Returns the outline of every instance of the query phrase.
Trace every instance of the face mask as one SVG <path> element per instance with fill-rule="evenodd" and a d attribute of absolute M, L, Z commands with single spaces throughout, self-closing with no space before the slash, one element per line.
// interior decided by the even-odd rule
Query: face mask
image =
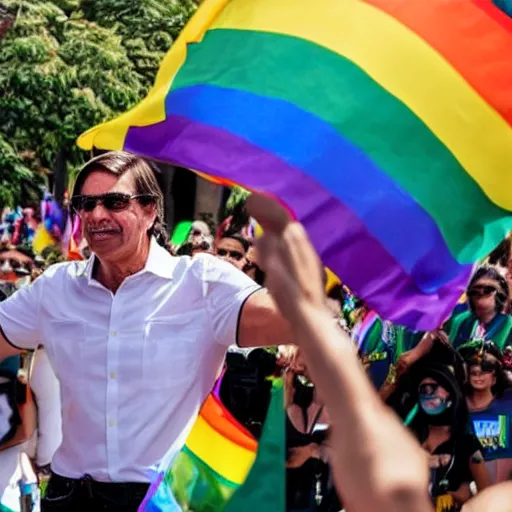
<path fill-rule="evenodd" d="M 451 401 L 448 401 L 441 399 L 437 406 L 427 402 L 434 400 L 439 400 L 439 397 L 432 395 L 420 395 L 420 405 L 422 409 L 427 415 L 432 416 L 438 416 L 445 412 L 451 405 Z"/>

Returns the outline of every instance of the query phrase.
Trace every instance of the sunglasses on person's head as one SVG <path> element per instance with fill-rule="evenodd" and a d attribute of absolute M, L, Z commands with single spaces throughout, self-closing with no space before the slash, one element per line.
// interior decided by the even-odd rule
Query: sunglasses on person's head
<path fill-rule="evenodd" d="M 240 261 L 244 256 L 245 255 L 238 251 L 233 251 L 220 248 L 216 250 L 216 254 L 219 256 L 224 257 L 229 257 L 237 261 Z"/>
<path fill-rule="evenodd" d="M 468 290 L 467 295 L 470 297 L 481 297 L 488 296 L 498 291 L 496 288 L 490 285 L 477 285 Z"/>
<path fill-rule="evenodd" d="M 108 211 L 121 211 L 127 208 L 131 200 L 136 199 L 143 205 L 147 205 L 154 199 L 154 195 L 148 194 L 137 194 L 133 195 L 122 193 L 113 192 L 100 195 L 82 195 L 76 196 L 71 199 L 71 207 L 77 212 L 92 212 L 98 204 L 102 204 Z"/>

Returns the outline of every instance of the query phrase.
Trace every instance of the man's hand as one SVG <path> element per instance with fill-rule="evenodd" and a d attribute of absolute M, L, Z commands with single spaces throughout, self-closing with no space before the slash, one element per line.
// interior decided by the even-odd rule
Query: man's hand
<path fill-rule="evenodd" d="M 292 322 L 300 317 L 305 308 L 325 309 L 325 296 L 322 280 L 322 269 L 319 258 L 314 250 L 304 229 L 299 223 L 291 222 L 284 209 L 273 200 L 263 195 L 253 194 L 247 201 L 246 207 L 250 215 L 256 218 L 264 230 L 264 235 L 258 242 L 262 267 L 266 273 L 266 285 L 272 294 L 283 314 Z"/>
<path fill-rule="evenodd" d="M 266 282 L 280 310 L 290 323 L 294 338 L 304 355 L 309 372 L 329 412 L 332 428 L 330 439 L 332 447 L 330 461 L 336 486 L 347 509 L 353 512 L 376 510 L 383 512 L 424 512 L 432 511 L 427 491 L 428 479 L 428 467 L 425 457 L 413 436 L 402 426 L 394 414 L 385 407 L 373 389 L 358 360 L 350 338 L 332 322 L 332 315 L 326 308 L 321 268 L 318 257 L 301 225 L 291 222 L 285 210 L 268 198 L 253 194 L 246 205 L 249 213 L 259 221 L 266 233 L 259 242 L 263 267 L 266 272 Z M 294 459 L 305 458 L 299 456 L 293 452 Z"/>

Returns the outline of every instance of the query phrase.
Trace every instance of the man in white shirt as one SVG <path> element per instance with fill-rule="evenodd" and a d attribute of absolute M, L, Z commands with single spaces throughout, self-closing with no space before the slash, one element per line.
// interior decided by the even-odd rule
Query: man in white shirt
<path fill-rule="evenodd" d="M 53 266 L 29 288 L 21 290 L 0 305 L 0 359 L 40 345 L 45 347 L 61 385 L 63 441 L 52 461 L 53 474 L 42 511 L 103 510 L 129 512 L 136 510 L 146 491 L 152 470 L 171 445 L 176 452 L 182 447 L 201 404 L 211 388 L 228 346 L 237 342 L 241 347 L 262 346 L 290 340 L 288 324 L 283 320 L 270 296 L 240 271 L 212 256 L 173 257 L 156 242 L 162 239 L 163 198 L 151 168 L 142 159 L 126 153 L 112 152 L 93 159 L 83 168 L 77 179 L 71 205 L 80 216 L 85 236 L 94 255 L 88 262 L 73 262 Z"/>

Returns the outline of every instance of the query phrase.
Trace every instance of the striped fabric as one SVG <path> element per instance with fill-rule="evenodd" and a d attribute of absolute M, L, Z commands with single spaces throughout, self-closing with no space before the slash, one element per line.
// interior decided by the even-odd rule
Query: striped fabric
<path fill-rule="evenodd" d="M 144 156 L 190 168 L 228 184 L 235 183 L 276 196 L 304 223 L 323 262 L 381 317 L 422 331 L 436 328 L 446 319 L 464 290 L 474 262 L 489 253 L 512 227 L 512 74 L 512 19 L 506 14 L 511 4 L 506 0 L 315 0 L 314 4 L 306 0 L 205 0 L 163 61 L 153 89 L 137 107 L 114 120 L 89 131 L 78 140 L 81 147 L 132 151 Z"/>

